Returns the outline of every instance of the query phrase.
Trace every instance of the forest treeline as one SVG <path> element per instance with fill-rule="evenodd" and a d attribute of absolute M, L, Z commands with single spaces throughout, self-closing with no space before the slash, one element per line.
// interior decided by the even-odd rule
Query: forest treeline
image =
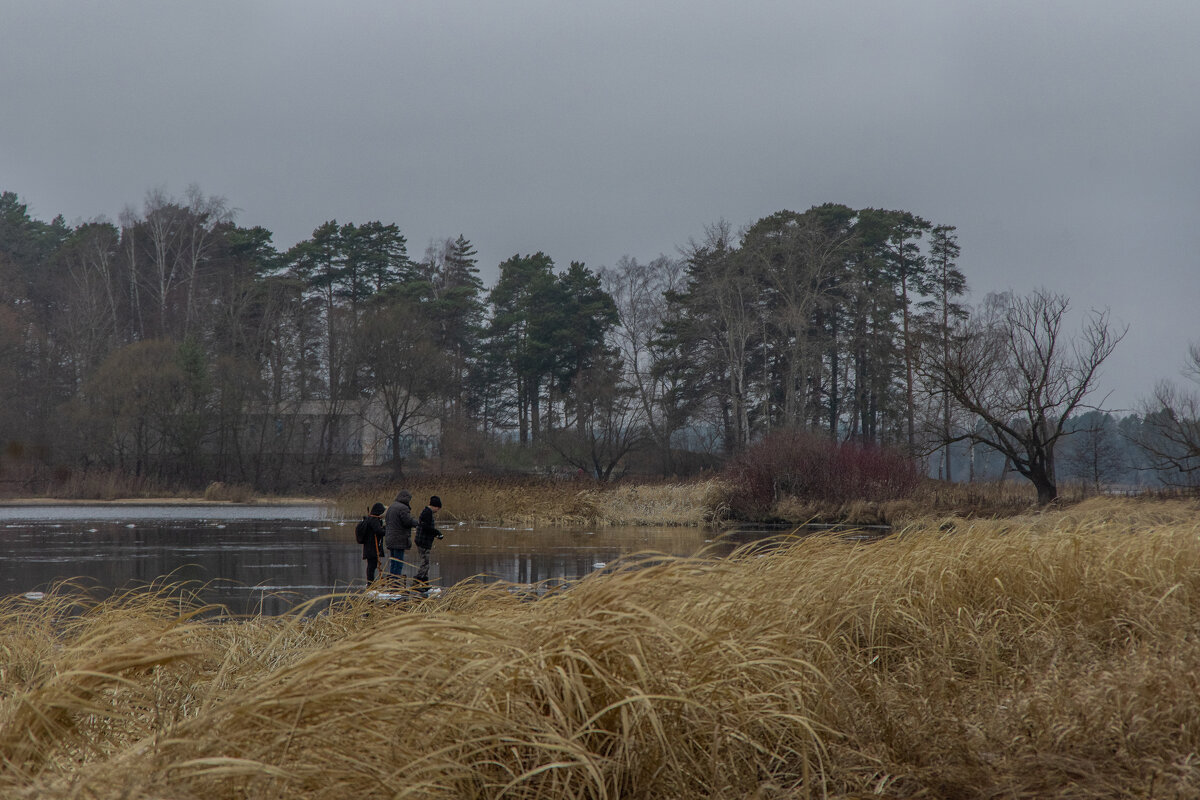
<path fill-rule="evenodd" d="M 720 463 L 775 429 L 803 430 L 928 457 L 941 477 L 965 478 L 970 468 L 949 444 L 964 440 L 961 408 L 952 410 L 947 381 L 928 368 L 930 356 L 948 357 L 970 315 L 955 228 L 903 211 L 824 205 L 772 214 L 736 232 L 726 222 L 711 225 L 674 255 L 643 262 L 627 256 L 610 266 L 559 265 L 542 252 L 515 255 L 500 264 L 494 286 L 483 285 L 474 245 L 462 235 L 434 242 L 417 258 L 396 223 L 327 221 L 286 251 L 276 248 L 270 230 L 238 225 L 228 203 L 192 187 L 181 198 L 149 191 L 140 210 L 127 209 L 117 221 L 38 221 L 12 191 L 0 195 L 0 434 L 6 445 L 1 458 L 70 471 L 95 468 L 149 475 L 184 486 L 224 480 L 276 491 L 325 482 L 360 457 L 348 428 L 376 427 L 396 472 L 423 455 L 457 470 L 553 468 L 607 479 L 627 471 L 673 476 Z M 1119 447 L 1119 467 L 1092 463 L 1092 478 L 1110 480 L 1134 466 L 1114 430 L 1100 451 Z M 1114 419 L 1088 427 L 1100 437 Z"/>

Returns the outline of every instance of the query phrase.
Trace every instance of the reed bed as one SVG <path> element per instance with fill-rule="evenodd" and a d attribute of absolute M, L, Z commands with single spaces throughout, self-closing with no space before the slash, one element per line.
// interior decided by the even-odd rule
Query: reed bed
<path fill-rule="evenodd" d="M 427 476 L 406 481 L 349 489 L 334 500 L 331 513 L 344 518 L 360 517 L 375 501 L 390 503 L 399 488 L 409 489 L 416 510 L 435 493 L 445 502 L 442 518 L 507 525 L 567 527 L 619 525 L 682 526 L 734 524 L 738 521 L 736 489 L 722 477 L 686 482 L 619 482 L 610 484 L 532 477 Z M 1016 516 L 1037 508 L 1037 493 L 1027 480 L 962 484 L 925 480 L 910 497 L 885 500 L 832 500 L 783 494 L 756 517 L 757 521 L 802 523 L 806 522 L 869 525 L 903 524 L 932 510 L 964 517 Z M 1079 485 L 1063 484 L 1058 505 L 1073 505 L 1095 495 Z"/>
<path fill-rule="evenodd" d="M 199 612 L 174 588 L 91 602 L 67 585 L 43 601 L 0 600 L 0 796 L 19 798 L 797 798 L 1042 798 L 1197 797 L 1200 784 L 1200 509 L 1195 502 L 1100 501 L 1006 520 L 923 519 L 886 539 L 865 544 L 833 536 L 781 539 L 749 546 L 728 559 L 640 557 L 534 601 L 506 586 L 465 584 L 411 605 L 375 605 L 361 595 L 339 599 L 326 613 L 233 619 Z"/>
<path fill-rule="evenodd" d="M 912 496 L 909 503 L 913 508 L 935 508 L 951 510 L 962 516 L 1005 516 L 1022 513 L 1037 506 L 1037 492 L 1032 483 L 1020 477 L 1011 477 L 1006 480 L 996 480 L 962 483 L 928 480 L 924 482 Z M 1059 482 L 1058 505 L 1068 505 L 1081 502 L 1098 494 L 1094 488 L 1077 483 Z"/>
<path fill-rule="evenodd" d="M 390 503 L 399 488 L 412 492 L 414 510 L 420 509 L 431 495 L 438 495 L 445 504 L 441 518 L 513 525 L 564 527 L 618 525 L 696 526 L 709 523 L 723 516 L 726 490 L 721 482 L 712 480 L 684 483 L 596 484 L 589 481 L 553 480 L 542 478 L 484 478 L 465 476 L 461 477 L 427 477 L 375 487 L 356 488 L 341 495 L 335 501 L 336 512 L 345 517 L 361 516 L 374 501 Z"/>
<path fill-rule="evenodd" d="M 181 492 L 165 486 L 160 482 L 145 476 L 137 476 L 119 471 L 98 469 L 94 470 L 68 471 L 40 481 L 28 481 L 19 494 L 42 495 L 53 498 L 109 501 L 118 499 L 180 496 Z M 193 496 L 195 492 L 183 492 L 183 496 Z"/>

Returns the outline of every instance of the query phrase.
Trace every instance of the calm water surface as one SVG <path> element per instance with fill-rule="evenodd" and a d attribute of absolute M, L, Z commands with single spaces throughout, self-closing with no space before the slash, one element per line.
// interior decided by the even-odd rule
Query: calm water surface
<path fill-rule="evenodd" d="M 194 582 L 204 600 L 224 605 L 236 613 L 282 613 L 300 601 L 365 585 L 365 566 L 354 538 L 355 520 L 332 519 L 324 508 L 311 506 L 0 506 L 0 595 L 45 591 L 58 580 L 76 578 L 103 591 L 140 586 L 167 576 L 173 581 Z M 652 551 L 689 557 L 708 547 L 725 554 L 735 546 L 711 529 L 659 528 L 533 529 L 468 525 L 441 520 L 445 538 L 434 543 L 431 580 L 444 587 L 469 578 L 528 584 L 579 578 L 633 552 Z"/>

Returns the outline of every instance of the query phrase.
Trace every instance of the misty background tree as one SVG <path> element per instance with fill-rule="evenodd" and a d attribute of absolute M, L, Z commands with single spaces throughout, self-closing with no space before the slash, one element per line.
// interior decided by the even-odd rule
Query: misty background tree
<path fill-rule="evenodd" d="M 1195 342 L 1190 345 L 1182 375 L 1190 385 L 1181 387 L 1173 381 L 1163 379 L 1155 386 L 1152 396 L 1142 402 L 1142 424 L 1131 430 L 1128 436 L 1139 448 L 1146 461 L 1146 467 L 1157 472 L 1168 485 L 1194 487 L 1200 484 L 1200 385 L 1200 343 Z"/>

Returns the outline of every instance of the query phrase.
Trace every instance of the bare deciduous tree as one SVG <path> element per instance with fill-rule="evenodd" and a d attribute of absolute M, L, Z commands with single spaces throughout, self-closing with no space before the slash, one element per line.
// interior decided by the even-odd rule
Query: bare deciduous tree
<path fill-rule="evenodd" d="M 721 221 L 707 228 L 704 242 L 690 242 L 683 253 L 688 264 L 687 308 L 686 324 L 692 326 L 691 335 L 699 351 L 706 352 L 716 373 L 722 377 L 725 411 L 725 447 L 728 452 L 737 452 L 749 444 L 751 435 L 750 412 L 752 401 L 749 363 L 754 339 L 761 331 L 761 285 L 756 276 L 749 273 L 746 261 L 739 256 L 727 223 Z"/>
<path fill-rule="evenodd" d="M 92 222 L 78 228 L 67 245 L 62 248 L 61 257 L 66 269 L 66 280 L 60 289 L 72 312 L 60 315 L 65 346 L 70 354 L 69 368 L 74 372 L 74 385 L 79 386 L 118 344 L 122 321 L 119 299 L 120 283 L 117 268 L 120 243 L 118 230 L 113 225 L 102 222 Z"/>
<path fill-rule="evenodd" d="M 139 323 L 139 334 L 144 337 L 150 329 L 155 335 L 188 335 L 196 323 L 200 305 L 199 278 L 202 267 L 206 264 L 216 243 L 216 233 L 220 226 L 231 221 L 234 216 L 223 198 L 205 196 L 196 185 L 190 185 L 183 201 L 170 197 L 161 188 L 147 192 L 142 217 L 129 207 L 121 214 L 122 236 L 131 277 L 130 302 Z M 143 298 L 152 308 L 142 309 Z M 153 314 L 153 320 L 146 320 L 144 313 Z"/>
<path fill-rule="evenodd" d="M 978 416 L 983 425 L 957 436 L 991 446 L 1009 459 L 1016 471 L 1034 484 L 1041 505 L 1056 500 L 1055 447 L 1064 435 L 1066 422 L 1078 411 L 1095 407 L 1083 404 L 1093 390 L 1098 370 L 1126 333 L 1112 329 L 1106 310 L 1089 312 L 1077 337 L 1068 339 L 1062 331 L 1070 300 L 1042 289 L 1025 298 L 1007 294 L 989 296 L 983 312 L 960 328 L 945 357 L 928 363 L 930 380 L 968 411 Z"/>
<path fill-rule="evenodd" d="M 549 439 L 550 444 L 567 463 L 582 470 L 598 481 L 610 480 L 629 452 L 637 446 L 645 429 L 642 409 L 633 399 L 634 390 L 620 380 L 620 367 L 615 361 L 582 371 L 575 377 L 575 401 L 580 407 L 575 428 L 556 431 Z"/>
<path fill-rule="evenodd" d="M 437 416 L 439 409 L 436 402 L 439 393 L 442 357 L 429 334 L 427 320 L 418 314 L 419 307 L 397 302 L 379 304 L 364 320 L 362 337 L 363 345 L 362 362 L 371 368 L 371 396 L 384 413 L 381 422 L 368 415 L 365 421 L 378 427 L 390 439 L 393 476 L 402 477 L 405 449 L 401 446 L 404 435 Z"/>
<path fill-rule="evenodd" d="M 648 432 L 661 454 L 664 474 L 672 472 L 672 438 L 685 421 L 686 416 L 673 401 L 678 395 L 678 375 L 654 370 L 664 359 L 666 345 L 659 335 L 662 324 L 668 314 L 665 293 L 678 290 L 682 280 L 683 262 L 662 256 L 645 265 L 633 258 L 621 257 L 614 268 L 605 268 L 600 271 L 603 287 L 613 298 L 618 314 L 618 323 L 610 334 L 620 353 L 625 373 Z"/>

